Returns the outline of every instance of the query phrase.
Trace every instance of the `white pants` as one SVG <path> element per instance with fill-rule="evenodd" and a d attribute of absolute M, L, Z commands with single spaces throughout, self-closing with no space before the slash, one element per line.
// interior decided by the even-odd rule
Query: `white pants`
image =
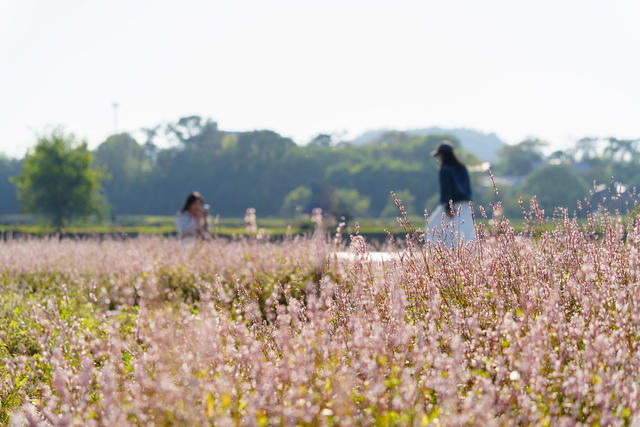
<path fill-rule="evenodd" d="M 433 213 L 429 216 L 426 231 L 425 240 L 436 244 L 440 242 L 444 243 L 448 248 L 452 248 L 454 244 L 464 244 L 476 241 L 476 235 L 469 201 L 458 202 L 453 204 L 454 218 L 449 217 L 445 212 L 442 205 L 439 205 Z"/>

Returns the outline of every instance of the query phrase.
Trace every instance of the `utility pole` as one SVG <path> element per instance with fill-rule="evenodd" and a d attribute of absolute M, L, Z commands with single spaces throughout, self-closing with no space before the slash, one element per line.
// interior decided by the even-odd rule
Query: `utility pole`
<path fill-rule="evenodd" d="M 118 132 L 118 114 L 119 104 L 117 101 L 112 104 L 114 114 L 113 121 L 114 128 L 113 132 L 114 134 Z"/>

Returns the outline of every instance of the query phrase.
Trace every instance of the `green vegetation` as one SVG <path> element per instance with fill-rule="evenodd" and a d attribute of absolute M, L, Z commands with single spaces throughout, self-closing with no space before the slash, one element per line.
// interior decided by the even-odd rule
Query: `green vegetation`
<path fill-rule="evenodd" d="M 100 215 L 105 209 L 105 200 L 99 192 L 102 173 L 92 168 L 92 154 L 88 151 L 86 142 L 78 142 L 73 135 L 66 135 L 60 130 L 55 130 L 50 135 L 40 137 L 34 149 L 25 157 L 23 169 L 13 180 L 16 185 L 18 198 L 24 211 L 46 216 L 54 227 L 60 227 L 78 218 L 85 218 L 91 215 Z"/>
<path fill-rule="evenodd" d="M 37 236 L 45 236 L 60 232 L 70 235 L 77 235 L 81 237 L 96 235 L 162 235 L 166 236 L 175 235 L 175 216 L 124 215 L 118 218 L 118 222 L 113 224 L 78 223 L 58 229 L 45 223 L 38 222 L 36 218 L 25 215 L 0 215 L 0 233 L 22 233 Z M 293 219 L 269 217 L 258 219 L 258 226 L 267 235 L 275 237 L 309 234 L 314 231 L 314 224 L 308 219 L 303 218 Z M 383 218 L 358 218 L 359 233 L 364 236 L 380 242 L 385 239 L 387 231 L 396 236 L 404 237 L 404 232 L 395 218 L 398 214 L 393 217 Z M 212 225 L 212 235 L 224 238 L 232 238 L 249 235 L 243 220 L 239 218 L 220 218 L 217 225 Z M 527 230 L 526 223 L 523 219 L 510 220 L 511 226 L 518 232 Z M 423 216 L 410 215 L 409 220 L 419 228 L 423 228 L 424 220 Z M 342 233 L 345 238 L 355 233 L 355 221 L 351 221 Z M 337 223 L 329 222 L 326 226 L 326 232 L 332 235 L 336 232 Z M 555 227 L 552 223 L 547 223 L 543 226 L 537 227 L 538 231 L 548 231 Z M 476 219 L 477 224 L 488 224 L 488 220 L 482 219 Z"/>
<path fill-rule="evenodd" d="M 64 227 L 60 230 L 48 224 L 39 222 L 33 217 L 14 215 L 0 215 L 0 228 L 0 232 L 10 232 L 25 233 L 35 235 L 46 235 L 60 231 L 70 234 L 88 235 L 95 234 L 113 234 L 124 233 L 132 235 L 139 234 L 171 235 L 175 233 L 175 216 L 165 216 L 125 215 L 118 217 L 118 223 L 112 224 L 77 223 Z M 305 219 L 292 219 L 268 217 L 269 218 L 258 218 L 258 225 L 267 235 L 278 236 L 283 236 L 287 234 L 303 234 L 312 232 L 314 227 L 312 221 Z M 365 218 L 358 220 L 361 234 L 368 234 L 383 235 L 388 231 L 396 234 L 401 232 L 401 228 L 394 218 Z M 219 218 L 217 225 L 212 218 L 212 234 L 222 237 L 230 237 L 248 235 L 243 218 Z M 355 233 L 353 221 L 343 232 L 348 233 Z M 331 233 L 335 232 L 336 223 L 329 223 L 326 230 Z M 414 216 L 411 220 L 417 224 L 425 221 L 422 217 Z"/>
<path fill-rule="evenodd" d="M 241 218 L 247 208 L 254 207 L 259 218 L 281 216 L 294 222 L 317 207 L 336 218 L 343 217 L 347 220 L 395 216 L 395 207 L 388 194 L 393 191 L 401 197 L 408 213 L 420 216 L 425 208 L 432 212 L 438 202 L 438 165 L 429 153 L 444 140 L 450 140 L 471 172 L 474 206 L 482 205 L 490 212 L 489 205 L 501 201 L 506 214 L 513 219 L 521 216 L 519 198 L 528 208 L 529 200 L 534 194 L 547 215 L 553 214 L 554 207 L 560 206 L 576 209 L 576 200 L 589 201 L 593 211 L 599 203 L 588 192 L 594 181 L 612 190 L 611 177 L 630 188 L 640 183 L 640 149 L 638 140 L 600 139 L 582 139 L 569 149 L 545 154 L 546 143 L 537 139 L 530 139 L 500 148 L 491 167 L 499 190 L 497 198 L 482 161 L 471 152 L 468 141 L 464 144 L 451 134 L 421 134 L 393 131 L 379 133 L 365 142 L 353 143 L 337 140 L 332 135 L 320 134 L 304 147 L 272 131 L 230 132 L 219 129 L 217 123 L 194 116 L 144 130 L 144 136 L 123 133 L 110 136 L 91 153 L 75 141 L 59 141 L 60 147 L 51 150 L 81 150 L 84 172 L 77 174 L 88 183 L 81 198 L 89 201 L 72 208 L 62 202 L 58 213 L 54 213 L 49 202 L 42 202 L 46 196 L 54 201 L 55 180 L 47 179 L 54 171 L 50 155 L 43 156 L 44 148 L 38 148 L 23 160 L 0 158 L 0 214 L 14 214 L 19 212 L 15 187 L 8 178 L 15 175 L 25 211 L 47 215 L 51 222 L 68 224 L 71 219 L 102 211 L 105 207 L 95 191 L 89 192 L 97 181 L 97 172 L 87 167 L 93 154 L 93 165 L 110 176 L 102 185 L 110 209 L 111 223 L 122 225 L 120 218 L 124 215 L 174 215 L 187 194 L 194 190 L 200 191 L 211 206 L 211 213 L 226 218 Z M 51 142 L 68 137 L 53 135 L 44 140 Z M 41 190 L 37 191 L 34 171 L 38 171 Z M 73 199 L 78 199 L 71 191 L 61 192 Z M 37 157 L 42 165 L 34 166 Z"/>
<path fill-rule="evenodd" d="M 535 195 L 541 208 L 548 212 L 552 211 L 557 201 L 565 198 L 568 200 L 579 200 L 585 197 L 587 193 L 588 187 L 583 180 L 568 167 L 561 165 L 548 165 L 540 168 L 529 174 L 522 185 L 522 190 L 527 190 L 529 199 Z"/>
<path fill-rule="evenodd" d="M 460 142 L 450 135 L 434 135 L 410 137 L 400 142 L 393 141 L 357 146 L 322 139 L 306 146 L 298 146 L 291 140 L 271 131 L 231 132 L 220 130 L 216 123 L 196 116 L 186 118 L 146 132 L 146 137 L 141 141 L 126 133 L 113 135 L 97 147 L 93 153 L 95 165 L 109 174 L 110 178 L 103 183 L 104 193 L 111 208 L 111 215 L 140 214 L 172 215 L 177 211 L 187 194 L 194 190 L 200 191 L 211 206 L 212 215 L 241 217 L 248 207 L 255 207 L 258 217 L 284 215 L 294 218 L 301 213 L 310 213 L 314 207 L 345 217 L 378 217 L 387 204 L 390 191 L 408 189 L 415 198 L 414 212 L 422 212 L 426 202 L 437 190 L 437 164 L 429 153 L 443 140 L 449 139 L 459 148 Z M 5 161 L 0 166 L 14 174 L 19 166 Z M 476 158 L 467 153 L 461 153 L 470 164 L 478 163 Z M 11 210 L 0 207 L 0 213 L 17 213 L 15 204 Z M 8 187 L 2 197 L 15 198 Z M 172 143 L 168 148 L 159 148 L 168 141 Z"/>

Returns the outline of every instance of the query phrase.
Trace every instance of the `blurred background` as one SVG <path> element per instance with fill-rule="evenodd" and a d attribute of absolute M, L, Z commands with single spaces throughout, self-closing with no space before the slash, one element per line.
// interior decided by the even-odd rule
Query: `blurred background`
<path fill-rule="evenodd" d="M 604 207 L 623 210 L 633 206 L 636 185 L 640 184 L 640 56 L 639 3 L 631 1 L 470 1 L 269 1 L 61 1 L 1 0 L 0 13 L 0 224 L 7 228 L 81 225 L 95 231 L 124 227 L 169 231 L 175 214 L 190 191 L 201 191 L 222 225 L 239 228 L 246 208 L 255 207 L 259 219 L 280 231 L 290 223 L 303 230 L 312 208 L 320 206 L 329 218 L 357 219 L 382 229 L 398 214 L 388 192 L 395 191 L 415 218 L 438 205 L 437 164 L 429 153 L 445 139 L 452 142 L 472 173 L 474 204 L 488 206 L 501 200 L 508 216 L 520 218 L 520 197 L 527 208 L 533 194 L 549 216 L 557 205 L 573 211 L 582 200 L 582 213 Z M 485 170 L 492 169 L 498 194 Z"/>

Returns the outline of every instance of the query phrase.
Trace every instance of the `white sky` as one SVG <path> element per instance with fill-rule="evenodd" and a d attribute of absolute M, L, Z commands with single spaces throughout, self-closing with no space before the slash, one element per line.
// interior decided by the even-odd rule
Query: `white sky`
<path fill-rule="evenodd" d="M 640 1 L 546 0 L 529 1 L 497 0 L 414 1 L 330 0 L 208 1 L 108 0 L 0 0 L 0 152 L 20 157 L 35 141 L 35 134 L 49 125 L 61 125 L 97 146 L 113 129 L 112 102 L 120 102 L 119 130 L 134 130 L 193 113 L 213 118 L 226 130 L 272 129 L 303 143 L 319 132 L 347 131 L 353 136 L 366 129 L 441 126 L 463 126 L 496 133 L 510 143 L 535 135 L 562 147 L 583 136 L 640 137 Z"/>

